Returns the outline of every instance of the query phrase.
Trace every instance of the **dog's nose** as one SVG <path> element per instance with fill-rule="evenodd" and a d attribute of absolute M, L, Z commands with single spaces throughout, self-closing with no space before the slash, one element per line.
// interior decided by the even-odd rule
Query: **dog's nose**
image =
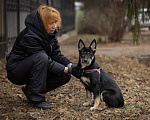
<path fill-rule="evenodd" d="M 89 61 L 85 59 L 84 62 L 85 63 L 87 63 Z"/>

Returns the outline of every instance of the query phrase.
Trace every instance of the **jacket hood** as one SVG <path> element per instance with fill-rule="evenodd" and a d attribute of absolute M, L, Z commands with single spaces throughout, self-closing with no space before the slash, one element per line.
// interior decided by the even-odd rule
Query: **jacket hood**
<path fill-rule="evenodd" d="M 26 27 L 33 31 L 35 33 L 40 37 L 43 39 L 45 39 L 49 40 L 49 38 L 52 38 L 56 36 L 57 32 L 55 29 L 55 32 L 52 34 L 48 34 L 45 29 L 40 17 L 40 13 L 39 15 L 38 11 L 35 11 L 31 13 L 26 17 L 25 22 Z"/>

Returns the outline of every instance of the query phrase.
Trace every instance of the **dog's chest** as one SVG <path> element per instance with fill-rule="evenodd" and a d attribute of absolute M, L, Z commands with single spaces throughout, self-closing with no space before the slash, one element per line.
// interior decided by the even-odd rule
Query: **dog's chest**
<path fill-rule="evenodd" d="M 91 86 L 90 79 L 88 77 L 82 76 L 81 78 L 81 82 L 85 85 L 87 86 Z"/>

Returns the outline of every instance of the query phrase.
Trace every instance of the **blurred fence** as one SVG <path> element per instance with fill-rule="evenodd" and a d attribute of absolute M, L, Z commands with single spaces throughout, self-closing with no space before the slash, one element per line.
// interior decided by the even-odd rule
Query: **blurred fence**
<path fill-rule="evenodd" d="M 5 52 L 10 52 L 18 34 L 21 31 L 25 28 L 24 21 L 27 15 L 37 8 L 40 4 L 44 4 L 55 7 L 57 9 L 60 11 L 62 19 L 62 28 L 59 33 L 59 35 L 60 35 L 68 31 L 75 29 L 75 17 L 74 4 L 74 0 L 1 0 L 0 3 L 0 58 L 5 56 Z"/>

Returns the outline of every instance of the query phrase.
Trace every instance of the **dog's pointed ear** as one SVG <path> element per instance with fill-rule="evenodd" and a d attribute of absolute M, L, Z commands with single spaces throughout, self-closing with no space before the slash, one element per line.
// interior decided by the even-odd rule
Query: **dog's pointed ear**
<path fill-rule="evenodd" d="M 78 50 L 80 50 L 85 47 L 84 43 L 80 38 L 78 45 Z"/>
<path fill-rule="evenodd" d="M 91 47 L 91 48 L 95 53 L 96 49 L 96 40 L 94 39 L 91 43 L 89 47 Z"/>

